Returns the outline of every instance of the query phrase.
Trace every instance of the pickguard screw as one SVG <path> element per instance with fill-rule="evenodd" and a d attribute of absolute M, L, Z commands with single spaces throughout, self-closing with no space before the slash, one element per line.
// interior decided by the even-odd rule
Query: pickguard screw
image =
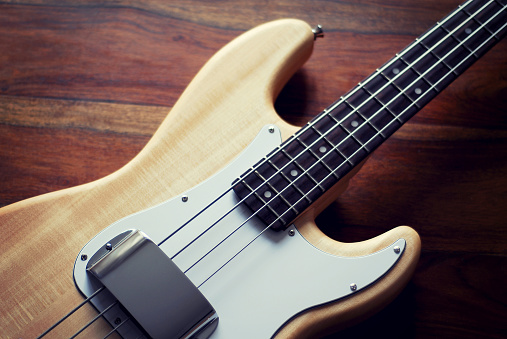
<path fill-rule="evenodd" d="M 116 324 L 114 325 L 119 325 L 121 323 L 121 319 L 119 318 L 120 317 L 116 318 L 114 322 Z"/>
<path fill-rule="evenodd" d="M 111 243 L 107 243 L 105 247 L 107 249 L 105 250 L 111 251 L 112 249 L 112 244 Z"/>
<path fill-rule="evenodd" d="M 272 126 L 271 125 L 268 129 L 269 133 L 274 133 L 275 132 L 275 128 Z"/>
<path fill-rule="evenodd" d="M 182 201 L 183 202 L 187 202 L 188 200 L 188 196 L 184 195 L 184 197 L 183 195 L 181 199 Z"/>
<path fill-rule="evenodd" d="M 86 261 L 88 257 L 86 254 L 82 254 L 81 256 L 81 260 L 84 261 Z"/>
<path fill-rule="evenodd" d="M 288 236 L 292 236 L 291 237 L 295 235 L 295 231 L 292 229 L 290 229 L 288 233 L 290 235 Z"/>
<path fill-rule="evenodd" d="M 357 285 L 355 283 L 351 283 L 350 285 L 350 289 L 353 291 L 356 291 L 357 289 Z"/>
<path fill-rule="evenodd" d="M 395 253 L 398 253 L 396 254 L 400 253 L 400 247 L 399 246 L 395 246 L 393 249 Z"/>

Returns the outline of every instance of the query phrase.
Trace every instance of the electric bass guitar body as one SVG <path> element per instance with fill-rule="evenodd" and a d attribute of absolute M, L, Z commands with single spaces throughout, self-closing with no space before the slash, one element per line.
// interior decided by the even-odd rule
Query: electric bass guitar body
<path fill-rule="evenodd" d="M 1 283 L 0 325 L 2 338 L 32 338 L 38 336 L 91 294 L 96 287 L 86 273 L 87 260 L 105 243 L 122 232 L 135 227 L 151 237 L 199 289 L 215 309 L 220 320 L 212 338 L 289 338 L 312 337 L 350 325 L 374 313 L 391 301 L 410 279 L 420 255 L 420 240 L 415 230 L 403 226 L 364 242 L 348 244 L 329 239 L 314 223 L 314 218 L 344 190 L 358 166 L 315 201 L 285 229 L 277 232 L 270 229 L 245 206 L 231 188 L 235 180 L 300 128 L 284 122 L 274 110 L 274 100 L 284 85 L 309 57 L 312 51 L 314 36 L 308 24 L 295 20 L 281 20 L 257 27 L 234 40 L 217 53 L 195 77 L 148 144 L 135 158 L 120 170 L 95 182 L 18 202 L 0 210 L 2 232 L 0 273 Z M 101 301 L 91 301 L 49 333 L 47 337 L 69 337 L 97 315 Z M 103 337 L 112 329 L 105 319 L 113 323 L 125 316 L 119 307 L 115 313 L 95 322 L 82 333 L 86 337 Z M 129 337 L 129 325 L 124 326 L 122 336 Z"/>

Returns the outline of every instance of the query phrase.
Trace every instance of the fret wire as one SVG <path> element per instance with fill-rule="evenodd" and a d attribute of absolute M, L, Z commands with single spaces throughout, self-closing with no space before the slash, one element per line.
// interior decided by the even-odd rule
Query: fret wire
<path fill-rule="evenodd" d="M 420 77 L 429 85 L 431 85 L 430 81 L 425 78 L 421 75 L 420 71 L 412 67 L 411 68 L 412 72 L 413 71 Z M 431 53 L 434 57 L 438 59 L 440 63 L 444 64 L 448 69 L 449 69 L 453 68 L 451 67 L 444 62 L 446 61 L 439 59 L 441 58 L 436 55 L 432 50 Z M 409 67 L 410 63 L 401 57 L 398 59 L 400 60 L 406 65 Z"/>
<path fill-rule="evenodd" d="M 334 145 L 329 139 L 328 140 L 326 136 L 322 136 L 322 141 L 323 139 L 326 143 L 327 144 L 331 147 L 334 147 Z M 323 157 L 324 158 L 326 158 L 324 157 L 328 155 L 327 154 Z M 339 154 L 341 155 L 340 151 Z"/>
<path fill-rule="evenodd" d="M 320 162 L 326 169 L 332 173 L 333 171 L 322 159 L 322 158 L 317 155 L 313 150 L 309 149 L 313 156 L 317 157 L 317 162 Z M 319 185 L 320 188 L 324 191 L 325 191 L 325 189 Z M 309 168 L 311 168 L 315 165 L 313 165 Z"/>
<path fill-rule="evenodd" d="M 245 180 L 241 180 L 240 182 L 246 186 L 251 192 L 251 193 L 241 200 L 243 201 L 250 197 L 251 197 L 252 192 L 258 200 L 260 200 L 263 205 L 259 210 L 259 211 L 263 208 L 265 207 L 269 209 L 277 218 L 276 220 L 280 219 L 285 225 L 285 221 L 279 216 L 277 212 L 273 210 L 271 206 L 264 201 L 264 200 L 257 192 L 258 188 L 262 186 L 262 185 L 255 189 L 251 188 Z M 275 195 L 276 196 L 272 198 L 274 198 L 277 196 Z"/>
<path fill-rule="evenodd" d="M 313 156 L 317 158 L 317 162 L 313 164 L 313 165 L 309 167 L 309 169 L 313 168 L 316 164 L 320 162 L 322 163 L 321 158 L 316 155 L 314 151 L 309 148 L 308 149 L 308 150 Z M 322 192 L 325 192 L 325 188 L 321 186 L 319 182 L 313 178 L 313 177 L 308 171 L 307 174 L 312 180 L 316 185 L 316 186 L 322 190 Z M 327 167 L 325 164 L 323 165 Z"/>
<path fill-rule="evenodd" d="M 271 165 L 274 167 L 275 167 L 282 177 L 289 182 L 289 185 L 292 185 L 294 189 L 298 191 L 302 196 L 304 196 L 304 192 L 296 185 L 295 186 L 295 182 L 290 179 L 284 172 L 280 170 L 273 164 Z M 308 203 L 311 204 L 312 202 L 307 196 Z M 272 163 L 270 162 L 272 161 L 268 160 L 269 163 Z"/>
<path fill-rule="evenodd" d="M 358 111 L 359 107 L 362 107 L 362 104 L 356 108 L 350 103 L 346 100 L 348 99 L 343 99 L 343 103 L 344 103 L 353 110 L 347 115 L 347 116 L 343 118 L 341 122 L 338 122 L 339 127 L 348 135 L 345 139 L 351 136 L 357 142 L 362 145 L 363 145 L 361 141 L 351 132 L 349 133 L 347 129 L 343 126 L 344 121 L 350 117 L 353 113 L 355 113 L 359 115 L 364 119 L 364 118 L 360 112 Z M 363 100 L 363 104 L 368 100 L 369 98 L 366 100 Z M 353 163 L 349 161 L 349 162 L 353 167 L 354 165 Z M 353 93 L 357 93 L 357 91 Z"/>
<path fill-rule="evenodd" d="M 311 126 L 312 130 L 313 130 L 318 134 L 320 135 L 319 140 L 324 140 L 329 146 L 334 148 L 334 144 L 329 141 L 326 137 L 325 135 L 324 135 L 313 126 Z M 322 157 L 319 156 L 313 152 L 310 147 L 310 149 L 310 150 L 314 156 L 318 158 L 321 163 L 332 173 L 333 171 L 325 162 L 323 159 L 328 154 L 326 154 Z M 336 175 L 334 176 L 338 179 L 339 178 L 338 175 Z"/>
<path fill-rule="evenodd" d="M 471 47 L 470 49 L 467 45 L 463 45 L 464 48 L 466 49 L 478 59 L 479 57 L 473 53 Z M 462 41 L 457 37 L 452 34 L 451 33 L 451 38 L 452 38 L 459 43 Z M 448 33 L 450 33 L 450 32 L 446 27 L 442 26 L 442 29 Z"/>
<path fill-rule="evenodd" d="M 488 31 L 489 34 L 494 35 L 494 33 L 486 26 L 482 27 L 487 31 Z M 476 22 L 478 21 L 476 20 L 475 20 Z"/>
<path fill-rule="evenodd" d="M 431 55 L 440 61 L 438 62 L 440 63 L 446 67 L 448 69 L 452 71 L 453 68 L 444 60 L 439 56 L 432 50 L 429 50 Z M 411 69 L 416 72 L 418 75 L 422 77 L 421 73 L 417 70 L 414 68 Z M 401 60 L 408 65 L 410 64 L 407 61 L 402 58 L 399 59 Z M 455 71 L 451 72 L 456 76 L 459 76 L 459 74 Z M 430 82 L 426 80 L 429 86 L 430 85 L 432 84 Z M 440 91 L 439 89 L 435 87 L 436 88 L 439 93 Z M 449 30 L 447 34 L 451 34 Z M 421 46 L 423 46 L 427 49 L 428 48 L 423 45 Z M 445 40 L 448 36 L 444 38 Z M 441 26 L 442 28 L 444 27 L 442 26 Z M 423 79 L 425 79 L 424 76 Z"/>
<path fill-rule="evenodd" d="M 438 59 L 438 62 L 444 64 L 447 68 L 451 69 L 453 68 L 449 65 L 447 63 L 444 59 L 437 55 L 433 50 L 433 48 L 429 48 L 425 45 L 421 41 L 420 44 L 427 52 L 437 59 Z M 447 34 L 448 35 L 440 40 L 442 41 L 448 38 L 452 33 L 449 31 Z M 459 76 L 459 73 L 455 71 L 452 73 L 457 76 Z M 416 41 L 420 41 L 419 39 L 416 39 Z"/>
<path fill-rule="evenodd" d="M 391 114 L 393 118 L 397 119 L 400 124 L 403 124 L 404 122 L 400 120 L 398 116 L 388 107 L 387 108 L 387 104 L 384 104 L 379 101 L 383 107 L 385 109 Z M 389 84 L 391 80 L 382 72 L 379 73 L 382 77 L 383 78 L 387 81 L 386 85 L 390 85 Z M 385 86 L 381 88 L 374 94 L 371 94 L 372 99 L 377 97 L 375 95 L 379 93 L 381 91 L 387 87 Z M 392 79 L 394 80 L 398 78 L 396 77 Z M 378 68 L 377 71 L 379 71 Z"/>
<path fill-rule="evenodd" d="M 284 155 L 290 159 L 289 163 L 287 164 L 278 171 L 280 171 L 282 170 L 290 163 L 294 163 L 301 171 L 304 171 L 304 168 L 289 154 L 282 148 L 281 151 Z"/>
<path fill-rule="evenodd" d="M 365 117 L 363 114 L 358 111 L 358 113 L 362 118 L 368 122 L 369 126 L 370 126 L 375 130 L 377 131 L 377 135 L 380 132 L 378 128 L 370 122 L 370 120 L 366 118 Z M 373 97 L 371 91 L 370 92 L 367 88 L 363 87 L 363 88 L 372 99 L 378 104 L 382 106 L 384 105 L 375 97 Z M 381 134 L 378 135 L 383 139 L 387 139 Z M 360 82 L 359 84 L 361 84 Z"/>
<path fill-rule="evenodd" d="M 401 90 L 402 95 L 407 99 L 413 104 L 417 107 L 418 111 L 422 108 L 419 104 L 410 97 L 406 92 L 406 90 Z M 418 80 L 422 78 L 418 77 Z"/>
<path fill-rule="evenodd" d="M 414 103 L 418 109 L 422 109 L 421 108 L 417 103 L 416 105 L 412 98 L 406 94 L 406 89 L 403 89 L 393 81 L 390 85 L 394 86 L 404 97 L 413 103 Z M 405 69 L 407 69 L 410 67 L 411 70 L 415 70 L 410 66 Z M 413 83 L 410 85 L 405 87 L 409 88 Z M 395 115 L 396 117 L 396 114 L 391 112 L 391 114 Z M 419 75 L 418 79 L 421 78 Z M 401 124 L 403 124 L 403 121 L 402 123 L 400 119 Z M 397 95 L 395 98 L 396 98 L 399 96 Z M 391 99 L 390 103 L 392 101 Z M 385 78 L 385 75 L 384 76 Z"/>
<path fill-rule="evenodd" d="M 330 145 L 333 146 L 333 150 L 335 150 L 338 154 L 340 156 L 344 158 L 344 159 L 348 159 L 347 158 L 339 149 L 334 147 L 333 143 L 330 142 Z M 329 115 L 330 118 L 336 122 L 336 124 L 340 124 L 340 123 L 336 118 L 331 115 Z M 355 166 L 354 165 L 352 162 L 348 161 L 351 166 Z M 325 134 L 323 134 L 324 136 L 325 138 Z M 339 176 L 338 177 L 339 179 Z"/>
<path fill-rule="evenodd" d="M 487 26 L 485 26 L 481 28 L 483 28 L 487 31 L 492 35 L 494 35 L 497 33 L 493 33 Z M 505 6 L 497 0 L 493 0 L 493 1 L 489 3 L 488 4 L 488 5 L 492 3 L 493 2 L 497 2 L 500 6 L 501 7 Z M 479 25 L 482 25 L 482 23 L 474 17 L 472 20 Z M 464 10 L 464 12 L 468 15 L 470 15 L 469 12 Z"/>
<path fill-rule="evenodd" d="M 298 153 L 298 157 L 309 149 L 309 147 L 307 146 L 300 140 L 296 136 L 295 140 L 301 144 L 301 145 L 306 149 L 299 154 Z M 325 191 L 313 177 L 310 173 L 307 173 L 307 175 L 314 183 L 317 186 L 322 190 Z M 303 173 L 306 173 L 306 169 L 305 171 L 302 167 Z M 317 140 L 313 142 L 312 145 L 315 144 L 315 143 Z M 310 168 L 313 167 L 312 165 Z"/>
<path fill-rule="evenodd" d="M 281 152 L 284 154 L 290 159 L 289 163 L 288 163 L 283 167 L 280 169 L 279 170 L 280 172 L 291 163 L 294 163 L 300 170 L 304 175 L 305 169 L 295 160 L 297 159 L 290 156 L 282 147 Z M 316 182 L 316 180 L 309 174 L 306 175 L 309 177 L 315 184 Z M 309 197 L 308 199 L 310 202 L 311 203 L 312 201 Z M 301 152 L 298 156 L 302 154 Z"/>
<path fill-rule="evenodd" d="M 465 14 L 469 15 L 470 18 L 471 14 L 466 10 L 465 11 L 465 7 L 472 2 L 474 1 L 472 0 L 470 0 L 470 1 L 464 4 L 462 4 L 458 5 L 458 9 L 459 7 Z M 492 2 L 493 1 L 491 1 L 487 4 L 490 5 L 488 4 Z M 481 10 L 485 7 L 483 7 L 479 10 Z"/>
<path fill-rule="evenodd" d="M 463 8 L 463 10 L 462 11 L 470 17 L 472 17 L 472 16 L 469 12 L 469 11 Z M 473 18 L 471 19 L 480 25 L 481 24 L 483 23 L 481 23 L 477 20 Z M 489 6 L 489 3 L 488 4 Z"/>
<path fill-rule="evenodd" d="M 344 120 L 349 117 L 354 113 L 355 113 L 361 116 L 362 118 L 362 116 L 357 109 L 361 106 L 358 106 L 358 108 L 355 108 L 349 103 L 345 100 L 345 104 L 346 102 L 353 110 L 353 111 L 349 113 L 347 117 L 342 120 L 342 123 L 339 123 L 340 127 L 349 135 L 345 138 L 347 138 L 350 136 L 357 142 L 362 146 L 364 146 L 362 142 L 351 132 L 349 134 L 348 130 L 345 129 L 343 125 Z M 355 128 L 354 127 L 354 131 L 358 129 L 359 127 Z M 363 104 L 367 101 L 365 99 L 362 104 Z"/>
<path fill-rule="evenodd" d="M 456 41 L 458 43 L 462 42 L 461 41 L 458 37 L 454 36 L 454 34 L 448 29 L 444 26 L 443 25 L 439 27 L 449 35 L 445 38 L 449 37 Z M 439 59 L 440 61 L 441 62 L 445 62 L 444 61 L 440 59 L 440 58 L 434 51 L 430 51 L 430 54 Z M 421 41 L 420 44 L 425 48 L 428 50 L 430 50 L 430 48 L 423 42 L 425 41 Z M 471 54 L 472 52 L 472 51 L 468 46 L 464 45 L 463 45 Z"/>
<path fill-rule="evenodd" d="M 439 80 L 436 84 L 426 90 L 426 92 L 420 96 L 417 100 L 418 100 L 431 91 L 435 85 L 436 85 L 443 79 L 447 76 L 451 74 L 450 70 L 446 75 Z M 494 35 L 485 41 L 479 46 L 476 48 L 474 52 L 477 51 L 493 38 L 494 38 Z M 458 64 L 453 68 L 455 68 L 459 67 L 463 62 L 469 58 L 473 54 L 470 54 L 465 58 Z M 507 26 L 507 23 L 500 28 L 495 34 L 498 33 Z M 373 140 L 377 135 L 375 135 L 366 142 L 366 144 Z M 351 157 L 355 155 L 362 148 L 357 149 L 351 156 Z M 323 182 L 327 179 L 328 179 L 331 174 L 330 174 L 320 181 Z M 266 227 L 266 229 L 270 228 L 276 221 L 276 220 Z M 335 171 L 339 169 L 346 162 L 344 162 L 339 166 L 337 167 Z M 409 107 L 407 107 L 404 111 L 398 115 L 402 115 Z M 384 129 L 390 124 L 394 121 L 394 120 L 387 125 L 382 129 Z M 503 7 L 507 9 L 507 6 Z M 297 202 L 295 203 L 298 203 L 302 198 Z M 499 12 L 497 14 L 501 12 L 499 10 Z M 490 18 L 489 22 L 492 18 Z M 310 190 L 309 193 L 311 192 Z"/>
<path fill-rule="evenodd" d="M 493 32 L 488 28 L 486 27 L 489 32 L 494 35 L 496 39 L 500 41 L 500 37 L 498 37 L 495 35 L 499 32 L 497 31 L 498 32 Z M 501 7 L 505 5 L 501 3 L 500 0 L 494 0 L 494 2 L 495 2 Z"/>
<path fill-rule="evenodd" d="M 267 180 L 266 180 L 257 170 L 253 172 L 263 181 L 264 181 L 267 186 L 275 192 L 276 192 L 276 194 L 271 201 L 274 201 L 275 197 L 279 195 L 282 200 L 289 208 L 289 209 L 293 209 L 296 213 L 296 214 L 300 214 L 299 213 L 296 208 L 281 195 L 275 187 Z M 259 187 L 263 186 L 265 184 L 261 184 Z M 266 203 L 269 204 L 269 203 L 270 202 Z"/>
<path fill-rule="evenodd" d="M 488 31 L 488 33 L 494 36 L 498 39 L 495 35 L 497 35 L 491 31 L 488 27 L 484 25 L 484 26 L 480 27 L 482 28 L 487 31 Z M 483 24 L 478 20 L 475 18 L 472 19 L 478 24 L 481 25 Z M 493 0 L 494 3 L 495 0 Z M 503 6 L 502 4 L 501 6 Z"/>
<path fill-rule="evenodd" d="M 331 111 L 353 94 L 361 88 L 357 88 L 346 95 L 346 98 L 342 96 L 340 102 L 334 105 L 334 108 L 327 110 Z M 478 30 L 476 30 L 464 40 L 445 55 L 444 58 L 448 56 L 458 48 L 464 42 L 473 36 Z M 309 128 L 303 128 L 294 135 L 294 139 L 305 146 L 298 138 L 298 136 L 305 132 Z M 308 170 L 304 170 L 304 172 L 321 190 L 325 191 L 308 172 Z M 356 131 L 365 124 L 364 123 L 353 131 L 343 140 L 337 145 L 334 147 L 336 148 L 340 145 L 352 135 Z M 398 59 L 392 59 L 389 63 L 381 67 L 382 71 L 377 68 L 377 73 L 383 71 Z M 446 17 L 444 21 L 436 24 L 440 25 L 448 20 L 456 14 L 459 10 L 455 10 L 455 11 Z M 474 16 L 481 12 L 488 5 L 493 1 L 491 0 L 476 11 L 473 15 Z M 427 51 L 410 64 L 413 65 L 420 61 L 423 57 L 429 53 L 429 51 Z M 363 104 L 359 105 L 358 108 L 352 111 L 345 117 L 340 121 L 342 122 L 344 121 L 349 117 L 359 108 L 364 105 L 364 101 Z M 345 156 L 344 157 L 349 164 L 354 165 L 350 160 L 361 148 L 360 148 L 349 157 Z M 448 72 L 445 76 L 448 76 L 451 72 L 455 72 L 456 68 L 463 63 L 464 60 L 468 59 L 468 57 L 459 63 L 459 64 L 452 68 L 452 71 Z M 423 38 L 427 36 L 432 33 L 435 29 L 441 26 L 436 26 L 427 32 L 422 36 Z M 502 11 L 499 11 L 487 21 L 478 28 L 479 29 L 483 26 L 489 22 Z M 463 22 L 455 28 L 452 32 L 454 32 L 458 29 L 462 27 L 465 23 L 470 21 L 470 17 L 468 20 Z M 437 43 L 433 45 L 432 49 L 439 45 L 444 40 L 450 36 L 448 35 L 443 38 Z M 393 81 L 403 74 L 408 68 L 408 66 L 390 81 Z M 390 83 L 388 82 L 381 88 L 375 92 L 375 95 L 384 89 Z M 320 118 L 312 121 L 312 123 L 306 126 L 312 126 L 324 116 L 320 116 Z M 295 157 L 288 157 L 295 160 L 308 149 L 307 148 Z M 395 115 L 397 120 L 402 121 L 398 119 L 407 109 L 412 106 L 408 106 L 401 114 Z M 399 57 L 406 53 L 406 52 L 411 49 L 407 48 L 400 54 L 396 54 Z M 438 64 L 436 63 L 424 73 L 422 74 L 425 75 Z M 400 92 L 399 94 L 390 100 L 386 105 L 387 106 L 401 94 Z M 413 85 L 419 78 L 406 87 L 408 88 Z M 315 140 L 312 144 L 307 147 L 313 146 L 319 140 Z M 378 114 L 380 111 L 379 109 L 369 120 Z M 436 88 L 436 83 L 430 87 L 430 89 Z M 429 90 L 422 95 L 418 97 L 420 98 L 427 94 Z M 383 130 L 392 123 L 392 121 L 382 129 Z M 484 45 L 484 43 L 476 49 L 477 50 Z M 242 201 L 246 200 L 248 196 L 244 198 L 243 197 Z M 327 135 L 331 130 L 331 129 L 324 134 Z M 438 84 L 443 78 L 443 76 L 437 83 Z M 501 31 L 502 27 L 495 34 Z M 342 166 L 345 163 L 342 163 L 338 168 Z M 468 1 L 465 5 L 466 5 L 472 1 Z M 365 81 L 370 81 L 371 77 Z M 282 168 L 282 169 L 286 167 L 290 162 Z M 314 166 L 312 166 L 308 169 L 310 169 Z M 281 149 L 280 145 L 278 148 Z"/>
<path fill-rule="evenodd" d="M 443 64 L 445 66 L 450 70 L 454 68 L 448 64 L 446 61 L 434 52 L 433 47 L 431 48 L 429 48 L 421 43 L 421 47 L 422 45 L 429 53 L 430 54 L 437 59 L 438 59 L 439 63 Z M 450 31 L 448 31 L 447 36 L 440 40 L 442 41 L 446 39 L 452 35 L 450 34 L 454 34 Z M 459 74 L 457 71 L 453 71 L 453 73 L 455 76 L 459 76 Z M 403 60 L 403 61 L 407 62 L 404 60 Z M 419 74 L 421 73 L 419 72 L 418 72 Z"/>

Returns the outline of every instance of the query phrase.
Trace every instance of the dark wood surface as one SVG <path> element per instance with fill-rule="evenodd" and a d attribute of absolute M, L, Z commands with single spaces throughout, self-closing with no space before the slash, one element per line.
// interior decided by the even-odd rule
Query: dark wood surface
<path fill-rule="evenodd" d="M 0 2 L 0 207 L 29 197 L 95 180 L 123 166 L 141 150 L 188 83 L 208 58 L 231 39 L 249 28 L 272 19 L 294 17 L 325 26 L 326 36 L 317 42 L 313 56 L 286 86 L 276 104 L 281 115 L 292 123 L 302 124 L 356 84 L 460 3 L 453 0 L 381 0 L 346 2 L 288 0 L 282 1 L 128 1 L 29 0 Z M 442 93 L 374 153 L 345 193 L 318 218 L 318 223 L 327 234 L 340 241 L 356 241 L 370 238 L 398 225 L 412 225 L 422 236 L 423 251 L 415 276 L 401 295 L 385 310 L 361 324 L 329 338 L 386 336 L 398 338 L 454 337 L 465 338 L 505 338 L 507 334 L 507 43 L 505 39 Z"/>

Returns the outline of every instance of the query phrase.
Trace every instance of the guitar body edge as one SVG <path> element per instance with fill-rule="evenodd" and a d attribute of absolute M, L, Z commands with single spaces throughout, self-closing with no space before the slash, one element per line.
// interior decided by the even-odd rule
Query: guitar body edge
<path fill-rule="evenodd" d="M 296 226 L 306 240 L 318 248 L 330 254 L 347 257 L 356 257 L 373 253 L 388 246 L 398 239 L 406 239 L 406 248 L 400 259 L 392 269 L 375 283 L 362 291 L 349 297 L 314 308 L 295 317 L 280 330 L 275 338 L 315 338 L 341 330 L 356 324 L 378 312 L 390 303 L 402 290 L 410 280 L 418 263 L 421 247 L 420 237 L 412 228 L 405 226 L 400 226 L 374 238 L 358 243 L 342 243 L 331 239 L 321 232 L 315 223 L 313 218 L 304 217 L 295 222 Z"/>

